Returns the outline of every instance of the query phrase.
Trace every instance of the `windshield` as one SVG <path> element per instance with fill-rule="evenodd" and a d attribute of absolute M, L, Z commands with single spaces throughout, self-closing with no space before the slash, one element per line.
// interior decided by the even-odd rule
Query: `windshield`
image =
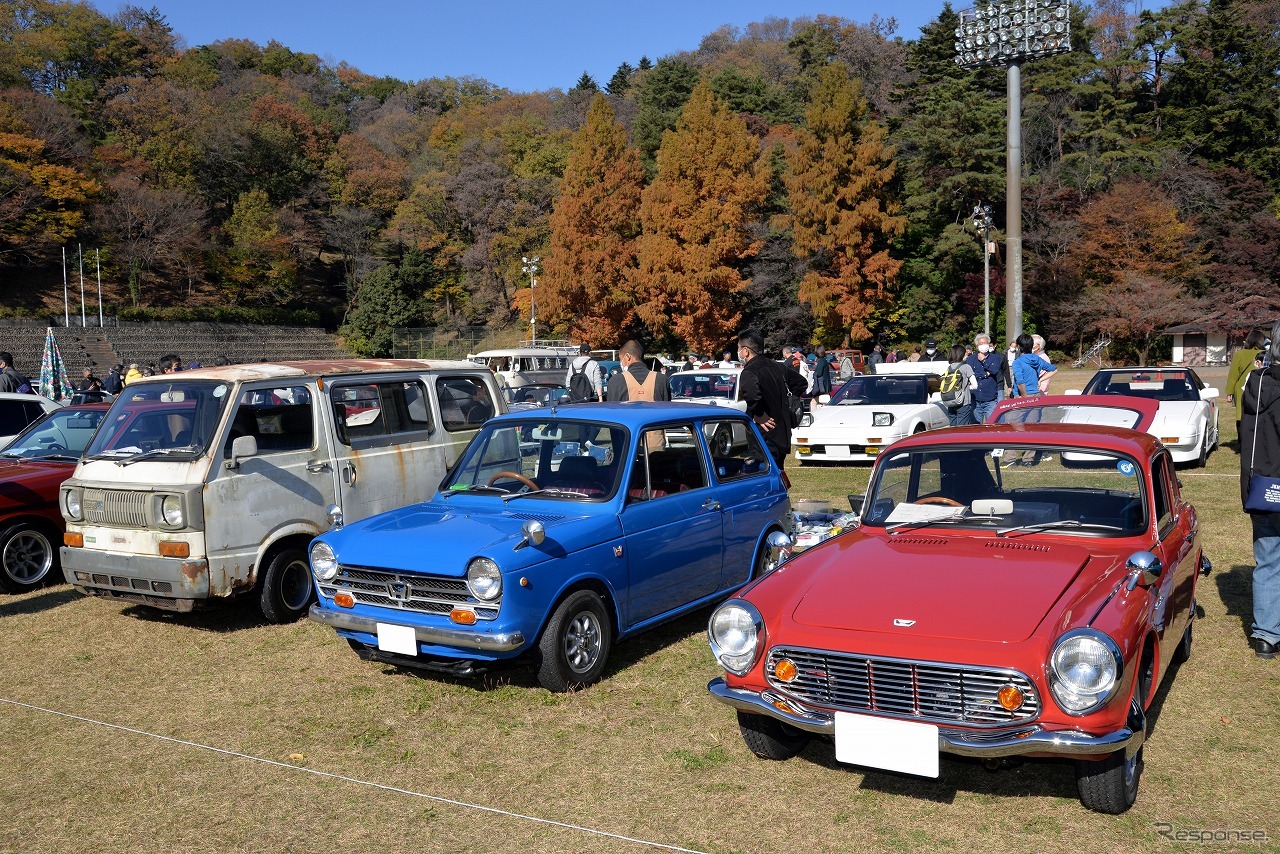
<path fill-rule="evenodd" d="M 627 433 L 621 427 L 574 420 L 531 419 L 487 424 L 473 439 L 443 487 L 445 494 L 472 491 L 490 491 L 497 495 L 528 495 L 532 497 L 576 501 L 601 499 L 613 495 L 616 491 L 626 450 Z"/>
<path fill-rule="evenodd" d="M 929 386 L 928 377 L 922 376 L 867 375 L 854 377 L 848 380 L 831 399 L 830 405 L 853 405 L 872 404 L 876 405 L 923 404 L 928 402 Z"/>
<path fill-rule="evenodd" d="M 102 427 L 86 450 L 86 457 L 103 457 L 120 460 L 144 454 L 165 457 L 189 458 L 200 455 L 207 449 L 220 421 L 229 396 L 230 386 L 225 382 L 210 380 L 176 380 L 169 382 L 149 382 L 133 384 L 122 391 L 107 414 Z"/>
<path fill-rule="evenodd" d="M 1000 411 L 991 423 L 1006 424 L 1084 424 L 1131 429 L 1137 429 L 1144 414 L 1140 411 L 1126 407 L 1119 403 L 1114 406 L 1106 406 L 1089 403 L 1081 405 L 1057 403 L 1037 404 L 1039 397 L 1026 398 L 1028 405 L 1007 408 Z"/>
<path fill-rule="evenodd" d="M 881 458 L 863 509 L 863 523 L 892 528 L 899 524 L 939 524 L 989 528 L 999 533 L 1028 526 L 1084 535 L 1136 535 L 1148 527 L 1142 469 L 1131 458 L 1097 450 L 1082 451 L 1051 446 L 1023 445 L 1007 447 L 958 447 L 914 449 Z"/>
<path fill-rule="evenodd" d="M 694 398 L 720 398 L 732 400 L 736 397 L 737 374 L 722 372 L 695 371 L 678 373 L 667 377 L 671 401 Z"/>
<path fill-rule="evenodd" d="M 533 384 L 515 388 L 504 389 L 509 405 L 520 405 L 526 408 L 547 406 L 553 403 L 560 403 L 569 393 L 565 387 L 559 385 L 543 384 Z"/>
<path fill-rule="evenodd" d="M 106 414 L 106 409 L 85 409 L 65 408 L 54 411 L 30 427 L 3 451 L 3 456 L 9 458 L 79 458 Z"/>
<path fill-rule="evenodd" d="M 1159 401 L 1200 401 L 1199 389 L 1203 387 L 1194 374 L 1184 369 L 1140 369 L 1142 370 L 1100 372 L 1094 376 L 1084 390 L 1085 394 L 1106 394 L 1142 397 Z"/>

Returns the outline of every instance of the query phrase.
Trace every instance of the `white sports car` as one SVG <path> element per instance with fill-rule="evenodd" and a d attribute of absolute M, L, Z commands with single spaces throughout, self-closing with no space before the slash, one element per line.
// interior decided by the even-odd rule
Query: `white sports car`
<path fill-rule="evenodd" d="M 671 401 L 693 403 L 732 408 L 742 412 L 746 412 L 746 402 L 738 398 L 738 385 L 741 368 L 709 368 L 678 372 L 667 377 Z M 732 446 L 746 441 L 746 427 L 736 422 L 731 425 L 720 424 L 721 434 L 707 436 L 715 454 L 728 454 Z"/>
<path fill-rule="evenodd" d="M 872 461 L 888 444 L 912 434 L 949 425 L 948 411 L 938 400 L 936 392 L 939 378 L 931 374 L 894 373 L 851 377 L 829 400 L 824 394 L 791 437 L 798 461 Z"/>
<path fill-rule="evenodd" d="M 1152 399 L 1158 402 L 1158 413 L 1148 432 L 1158 438 L 1170 451 L 1175 462 L 1204 466 L 1209 454 L 1219 444 L 1218 409 L 1215 399 L 1220 394 L 1217 388 L 1205 386 L 1193 370 L 1186 368 L 1155 367 L 1151 368 L 1100 369 L 1083 389 L 1086 395 L 1122 395 Z"/>

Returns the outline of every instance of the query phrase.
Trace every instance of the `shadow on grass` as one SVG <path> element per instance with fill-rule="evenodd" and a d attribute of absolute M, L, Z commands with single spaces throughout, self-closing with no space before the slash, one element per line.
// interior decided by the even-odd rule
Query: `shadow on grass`
<path fill-rule="evenodd" d="M 1221 598 L 1227 609 L 1227 615 L 1239 618 L 1241 625 L 1241 631 L 1247 640 L 1250 633 L 1253 619 L 1252 588 L 1252 580 L 1253 565 L 1235 565 L 1225 572 L 1215 572 L 1215 581 Z"/>
<path fill-rule="evenodd" d="M 257 596 L 245 596 L 234 599 L 213 601 L 188 613 L 184 613 L 130 604 L 123 608 L 122 614 L 144 622 L 178 626 L 215 633 L 227 633 L 269 625 L 259 610 Z"/>
<path fill-rule="evenodd" d="M 18 599 L 0 595 L 0 617 L 39 613 L 71 602 L 83 597 L 69 586 L 61 585 L 53 588 L 42 588 L 37 594 Z"/>

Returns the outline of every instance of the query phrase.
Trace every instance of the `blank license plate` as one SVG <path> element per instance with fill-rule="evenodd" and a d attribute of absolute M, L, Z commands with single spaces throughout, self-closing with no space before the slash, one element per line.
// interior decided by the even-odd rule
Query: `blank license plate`
<path fill-rule="evenodd" d="M 835 758 L 840 762 L 934 778 L 939 777 L 938 726 L 839 712 L 835 713 Z"/>
<path fill-rule="evenodd" d="M 377 623 L 378 646 L 380 650 L 406 655 L 416 655 L 418 651 L 415 633 L 413 627 Z"/>

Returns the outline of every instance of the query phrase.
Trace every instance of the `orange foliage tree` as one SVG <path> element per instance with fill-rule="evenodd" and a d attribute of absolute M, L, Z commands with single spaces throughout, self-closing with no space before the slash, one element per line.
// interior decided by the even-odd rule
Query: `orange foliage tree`
<path fill-rule="evenodd" d="M 761 243 L 752 239 L 748 229 L 769 191 L 769 174 L 760 158 L 759 140 L 748 132 L 745 122 L 716 99 L 706 81 L 694 88 L 674 131 L 666 131 L 657 157 L 657 177 L 643 192 L 641 214 L 643 230 L 638 249 L 639 266 L 635 283 L 638 316 L 656 337 L 675 336 L 704 353 L 718 349 L 736 332 L 741 318 L 742 293 L 749 283 L 739 271 L 743 262 L 757 252 Z"/>
<path fill-rule="evenodd" d="M 551 244 L 540 285 L 543 316 L 552 324 L 566 328 L 573 338 L 600 346 L 617 343 L 633 318 L 635 299 L 629 282 L 636 265 L 636 242 L 640 232 L 640 210 L 644 171 L 637 151 L 627 145 L 627 135 L 605 97 L 598 93 L 589 107 L 585 124 L 574 136 L 554 210 L 550 216 Z"/>
<path fill-rule="evenodd" d="M 799 286 L 799 299 L 809 305 L 817 322 L 816 337 L 829 343 L 838 343 L 847 335 L 857 340 L 872 335 L 866 324 L 875 311 L 888 307 L 901 263 L 888 254 L 893 239 L 904 233 L 906 218 L 898 214 L 899 205 L 886 194 L 895 171 L 892 147 L 886 144 L 886 128 L 868 117 L 868 108 L 858 81 L 850 79 L 843 65 L 831 62 L 821 69 L 806 116 L 807 128 L 799 131 L 799 144 L 786 179 L 791 213 L 789 217 L 796 257 L 810 259 L 810 266 Z"/>
<path fill-rule="evenodd" d="M 1078 218 L 1080 238 L 1071 249 L 1070 256 L 1086 286 L 1098 286 L 1117 282 L 1131 273 L 1188 283 L 1201 272 L 1202 260 L 1191 246 L 1192 229 L 1180 219 L 1175 205 L 1158 186 L 1139 179 L 1129 179 L 1118 183 L 1083 207 Z"/>

